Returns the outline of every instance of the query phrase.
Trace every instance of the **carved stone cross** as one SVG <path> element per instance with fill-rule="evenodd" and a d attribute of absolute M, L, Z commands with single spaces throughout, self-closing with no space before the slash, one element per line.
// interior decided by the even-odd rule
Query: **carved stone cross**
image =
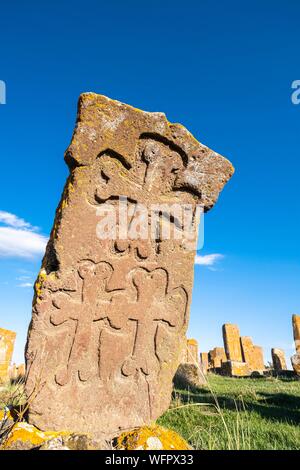
<path fill-rule="evenodd" d="M 71 430 L 109 438 L 124 429 L 147 423 L 161 415 L 169 406 L 173 380 L 185 344 L 192 290 L 195 250 L 182 238 L 174 236 L 184 232 L 184 223 L 177 209 L 188 207 L 192 216 L 192 226 L 196 233 L 198 205 L 206 212 L 214 205 L 220 192 L 233 173 L 233 168 L 228 161 L 197 141 L 183 126 L 169 123 L 164 114 L 144 112 L 127 105 L 93 93 L 87 93 L 80 96 L 77 121 L 71 143 L 65 155 L 70 172 L 56 215 L 51 235 L 36 283 L 32 315 L 26 351 L 27 369 L 26 392 L 33 397 L 29 404 L 29 422 L 44 430 Z M 99 211 L 108 209 L 114 214 L 117 228 L 121 226 L 120 197 L 126 198 L 129 215 L 126 225 L 129 230 L 126 236 L 101 236 Z M 139 211 L 146 210 L 146 224 L 143 229 L 150 227 L 152 220 L 150 208 L 159 205 L 159 231 L 144 230 L 143 236 L 132 237 L 132 230 L 140 225 Z M 170 236 L 162 236 L 169 209 Z"/>

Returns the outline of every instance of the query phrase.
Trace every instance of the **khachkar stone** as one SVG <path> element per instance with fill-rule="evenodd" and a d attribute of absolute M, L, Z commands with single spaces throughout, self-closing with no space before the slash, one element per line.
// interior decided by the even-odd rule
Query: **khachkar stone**
<path fill-rule="evenodd" d="M 180 356 L 180 363 L 178 368 L 173 379 L 173 381 L 175 388 L 192 388 L 196 386 L 198 387 L 205 383 L 205 377 L 206 371 L 201 364 L 199 359 L 198 344 L 197 340 L 189 338 L 191 339 L 186 339 L 185 345 L 181 355 Z"/>
<path fill-rule="evenodd" d="M 293 330 L 293 334 L 295 343 L 296 352 L 299 353 L 300 353 L 300 315 L 298 315 L 294 314 L 292 317 Z"/>
<path fill-rule="evenodd" d="M 265 369 L 263 357 L 263 349 L 259 346 L 253 344 L 251 337 L 247 336 L 242 336 L 240 339 L 242 351 L 243 361 L 248 365 L 251 372 L 257 372 L 262 373 Z"/>
<path fill-rule="evenodd" d="M 263 349 L 261 346 L 255 345 L 253 347 L 253 351 L 252 370 L 255 371 L 262 372 L 265 370 L 264 357 L 263 353 Z"/>
<path fill-rule="evenodd" d="M 209 363 L 209 367 L 215 369 L 220 368 L 225 361 L 227 360 L 224 348 L 220 347 L 215 347 L 214 349 L 209 351 L 208 355 Z"/>
<path fill-rule="evenodd" d="M 207 352 L 201 352 L 200 355 L 200 362 L 202 369 L 202 370 L 205 375 L 208 371 L 209 369 L 209 356 Z"/>
<path fill-rule="evenodd" d="M 297 375 L 300 376 L 300 315 L 293 314 L 295 315 L 292 316 L 293 332 L 294 337 L 296 352 L 296 354 L 291 357 L 291 362 L 294 370 Z"/>
<path fill-rule="evenodd" d="M 224 345 L 227 361 L 222 363 L 222 372 L 224 375 L 235 376 L 247 376 L 251 374 L 251 370 L 248 364 L 244 360 L 242 353 L 240 338 L 240 334 L 238 326 L 233 324 L 224 324 L 222 328 Z"/>
<path fill-rule="evenodd" d="M 190 363 L 199 364 L 199 357 L 198 344 L 197 340 L 193 339 L 187 339 L 187 362 Z"/>
<path fill-rule="evenodd" d="M 241 348 L 240 339 L 240 335 L 238 326 L 233 324 L 224 324 L 222 328 L 223 334 L 223 338 L 226 355 L 228 360 L 243 362 L 242 352 Z"/>
<path fill-rule="evenodd" d="M 271 351 L 273 366 L 275 372 L 279 372 L 283 370 L 287 370 L 287 367 L 285 358 L 285 354 L 283 350 L 278 348 L 272 348 Z"/>
<path fill-rule="evenodd" d="M 32 317 L 26 350 L 27 371 L 26 390 L 31 397 L 29 404 L 29 422 L 44 430 L 69 430 L 109 436 L 125 429 L 151 422 L 169 407 L 173 377 L 178 366 L 188 324 L 192 287 L 195 244 L 183 237 L 164 237 L 165 209 L 159 209 L 159 229 L 152 233 L 144 229 L 136 239 L 130 232 L 140 224 L 144 209 L 154 205 L 176 206 L 169 217 L 175 234 L 183 234 L 182 222 L 175 209 L 188 206 L 193 217 L 192 225 L 196 226 L 196 207 L 199 203 L 207 210 L 213 207 L 219 193 L 233 172 L 232 165 L 225 159 L 201 144 L 181 125 L 169 123 L 164 114 L 144 112 L 97 94 L 85 93 L 79 99 L 77 122 L 71 143 L 64 156 L 70 172 L 57 212 L 50 239 L 36 283 Z M 146 229 L 150 220 L 146 211 Z M 128 232 L 124 237 L 124 225 Z M 116 235 L 113 228 L 116 222 Z"/>
<path fill-rule="evenodd" d="M 8 382 L 9 378 L 9 370 L 14 348 L 14 344 L 16 336 L 16 333 L 12 331 L 0 328 L 0 383 Z"/>
<path fill-rule="evenodd" d="M 183 346 L 182 353 L 180 357 L 180 363 L 192 363 L 199 364 L 199 359 L 198 344 L 197 340 L 189 338 L 190 339 L 186 339 L 185 343 Z"/>
<path fill-rule="evenodd" d="M 17 366 L 14 362 L 9 368 L 9 370 L 8 372 L 10 380 L 23 380 L 25 376 L 25 364 L 21 364 Z"/>

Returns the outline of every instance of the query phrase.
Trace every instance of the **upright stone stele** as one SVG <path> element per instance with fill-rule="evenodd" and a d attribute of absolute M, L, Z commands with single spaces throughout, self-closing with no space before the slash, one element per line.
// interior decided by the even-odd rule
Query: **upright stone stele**
<path fill-rule="evenodd" d="M 217 369 L 221 367 L 223 363 L 227 360 L 226 355 L 224 348 L 220 347 L 215 347 L 214 349 L 209 351 L 208 356 L 209 363 L 209 367 L 213 369 Z"/>
<path fill-rule="evenodd" d="M 263 350 L 260 346 L 254 345 L 252 340 L 250 336 L 242 336 L 240 339 L 243 358 L 243 361 L 248 364 L 250 371 L 253 372 L 263 373 L 265 369 L 263 355 Z"/>
<path fill-rule="evenodd" d="M 14 344 L 16 336 L 16 333 L 12 331 L 0 328 L 0 383 L 4 383 L 8 381 L 10 377 L 9 376 L 9 370 L 12 357 L 14 348 Z"/>
<path fill-rule="evenodd" d="M 285 354 L 283 350 L 278 348 L 272 348 L 271 350 L 271 354 L 272 358 L 273 366 L 275 372 L 279 372 L 282 371 L 287 370 L 286 360 L 285 358 Z"/>
<path fill-rule="evenodd" d="M 300 315 L 293 314 L 295 315 L 292 316 L 293 334 L 295 343 L 296 353 L 296 354 L 291 357 L 291 362 L 294 370 L 297 375 L 300 376 Z"/>
<path fill-rule="evenodd" d="M 173 379 L 173 381 L 175 388 L 189 388 L 198 387 L 205 383 L 204 376 L 206 372 L 203 368 L 200 362 L 199 354 L 198 349 L 198 341 L 194 339 L 190 338 L 186 340 L 185 345 L 181 355 L 180 356 L 180 363 L 178 368 Z"/>
<path fill-rule="evenodd" d="M 190 338 L 191 339 L 187 339 L 187 362 L 190 363 L 195 363 L 193 364 L 199 365 L 199 351 L 198 344 L 197 340 Z"/>
<path fill-rule="evenodd" d="M 197 141 L 183 126 L 169 123 L 163 113 L 149 113 L 93 93 L 84 93 L 79 100 L 77 122 L 71 143 L 64 156 L 70 172 L 56 215 L 51 235 L 35 286 L 32 317 L 26 350 L 27 373 L 26 390 L 30 396 L 28 421 L 43 430 L 67 430 L 111 437 L 122 430 L 148 423 L 160 416 L 169 406 L 173 377 L 179 364 L 181 351 L 187 330 L 192 289 L 195 246 L 184 238 L 167 238 L 162 234 L 165 222 L 164 210 L 159 211 L 159 229 L 134 238 L 130 231 L 141 224 L 143 208 L 155 204 L 191 207 L 193 226 L 197 226 L 196 205 L 201 204 L 206 211 L 213 207 L 221 190 L 233 173 L 232 164 Z M 182 234 L 182 222 L 173 208 L 171 223 L 174 232 Z M 112 221 L 116 222 L 116 229 L 128 229 L 126 236 L 115 236 Z M 124 220 L 124 207 L 129 218 Z"/>
<path fill-rule="evenodd" d="M 204 374 L 208 374 L 207 373 L 209 369 L 209 357 L 207 352 L 201 352 L 200 355 L 200 363 L 202 367 L 202 370 Z"/>
<path fill-rule="evenodd" d="M 198 349 L 199 349 L 197 340 L 191 338 L 187 338 L 183 345 L 182 353 L 180 357 L 180 363 L 191 363 L 198 364 L 199 362 L 199 356 Z"/>
<path fill-rule="evenodd" d="M 264 356 L 263 349 L 261 346 L 255 345 L 253 347 L 253 351 L 252 370 L 255 371 L 261 372 L 265 371 Z"/>
<path fill-rule="evenodd" d="M 233 324 L 224 324 L 222 328 L 224 345 L 225 350 L 227 358 L 227 360 L 243 362 L 242 351 L 240 341 L 240 334 L 238 326 Z"/>
<path fill-rule="evenodd" d="M 292 317 L 293 333 L 296 351 L 298 353 L 300 353 L 300 315 L 298 315 L 294 314 Z"/>
<path fill-rule="evenodd" d="M 251 374 L 251 370 L 249 364 L 244 361 L 242 351 L 240 338 L 240 334 L 238 326 L 233 324 L 224 324 L 222 328 L 224 345 L 227 361 L 222 363 L 222 374 L 230 376 L 247 376 Z"/>

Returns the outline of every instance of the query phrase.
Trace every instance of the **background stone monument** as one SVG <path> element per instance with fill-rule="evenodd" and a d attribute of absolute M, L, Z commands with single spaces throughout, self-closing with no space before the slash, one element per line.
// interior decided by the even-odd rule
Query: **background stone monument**
<path fill-rule="evenodd" d="M 251 372 L 257 372 L 262 374 L 265 369 L 263 355 L 263 351 L 262 347 L 253 344 L 252 338 L 249 336 L 242 336 L 240 339 L 241 343 L 242 353 L 244 362 L 247 363 Z"/>
<path fill-rule="evenodd" d="M 247 376 L 251 374 L 250 366 L 244 361 L 240 339 L 240 334 L 238 326 L 233 324 L 224 324 L 222 328 L 224 345 L 225 350 L 227 358 L 227 361 L 222 363 L 222 372 L 224 375 L 235 376 Z"/>
<path fill-rule="evenodd" d="M 226 353 L 225 352 L 224 348 L 220 347 L 215 347 L 215 348 L 209 351 L 208 356 L 209 363 L 209 367 L 213 369 L 221 368 L 222 364 L 223 363 L 227 361 Z"/>
<path fill-rule="evenodd" d="M 291 362 L 294 370 L 297 375 L 300 376 L 300 315 L 293 314 L 295 315 L 292 316 L 293 334 L 295 343 L 296 353 L 296 354 L 291 357 Z"/>
<path fill-rule="evenodd" d="M 275 372 L 279 372 L 282 371 L 287 370 L 286 360 L 285 358 L 285 354 L 283 350 L 278 348 L 272 348 L 271 351 L 273 366 Z"/>
<path fill-rule="evenodd" d="M 12 331 L 0 328 L 0 383 L 6 383 L 9 379 L 9 370 L 12 357 L 14 348 L 14 344 L 16 336 L 16 333 Z"/>

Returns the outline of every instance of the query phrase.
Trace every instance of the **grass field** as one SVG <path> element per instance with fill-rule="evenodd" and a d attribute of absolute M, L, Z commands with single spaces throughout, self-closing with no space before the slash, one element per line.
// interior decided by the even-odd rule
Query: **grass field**
<path fill-rule="evenodd" d="M 209 374 L 206 386 L 193 392 L 186 390 L 175 390 L 171 407 L 157 422 L 162 425 L 175 430 L 187 440 L 196 449 L 219 450 L 275 449 L 300 449 L 300 381 L 293 379 L 266 378 L 256 379 L 235 379 Z M 26 401 L 23 391 L 22 383 L 8 386 L 0 391 L 0 409 L 6 406 L 24 405 Z"/>
<path fill-rule="evenodd" d="M 300 449 L 300 381 L 293 379 L 266 378 L 256 379 L 234 379 L 208 374 L 208 385 L 195 392 L 175 390 L 171 407 L 158 421 L 158 423 L 175 430 L 189 441 L 194 448 L 211 450 L 224 449 L 229 450 L 266 449 L 270 450 L 283 449 Z"/>

